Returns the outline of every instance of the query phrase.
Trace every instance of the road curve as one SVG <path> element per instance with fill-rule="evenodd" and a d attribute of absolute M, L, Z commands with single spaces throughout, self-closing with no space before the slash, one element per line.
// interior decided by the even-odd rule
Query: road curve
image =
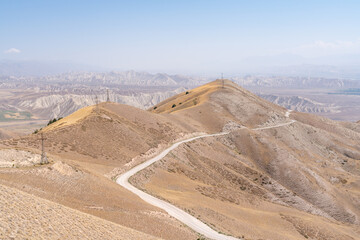
<path fill-rule="evenodd" d="M 138 165 L 126 172 L 121 175 L 117 178 L 116 182 L 120 185 L 138 196 L 146 202 L 150 204 L 165 210 L 168 214 L 177 219 L 191 228 L 195 231 L 208 238 L 216 240 L 238 240 L 239 238 L 234 237 L 221 234 L 211 228 L 207 225 L 191 215 L 177 207 L 167 202 L 157 198 L 138 189 L 129 183 L 129 178 L 157 161 L 161 160 L 164 157 L 171 151 L 173 150 L 183 143 L 189 142 L 195 140 L 202 138 L 218 136 L 225 135 L 230 132 L 220 132 L 222 133 L 209 134 L 203 135 L 180 141 L 175 143 L 171 146 L 163 151 L 158 155 L 148 160 L 143 163 Z M 266 127 L 255 128 L 252 130 L 260 130 L 267 129 L 284 126 L 291 124 L 295 122 L 295 120 L 290 120 L 292 121 L 280 124 Z M 285 117 L 289 118 L 290 113 L 289 109 L 285 114 Z"/>
<path fill-rule="evenodd" d="M 289 125 L 297 121 L 295 120 L 291 120 L 291 121 L 284 123 L 279 124 L 271 126 L 264 127 L 254 128 L 251 130 L 261 130 L 275 128 L 284 126 Z"/>
<path fill-rule="evenodd" d="M 177 207 L 169 203 L 154 197 L 136 188 L 129 183 L 129 178 L 138 172 L 144 169 L 149 166 L 155 162 L 160 160 L 164 157 L 171 151 L 179 146 L 180 144 L 192 141 L 198 139 L 202 138 L 225 135 L 229 133 L 224 131 L 223 133 L 209 134 L 195 137 L 178 142 L 174 144 L 170 147 L 166 149 L 158 155 L 151 159 L 135 167 L 121 175 L 117 178 L 116 182 L 123 187 L 137 195 L 142 199 L 147 202 L 166 211 L 170 215 L 188 226 L 197 232 L 208 238 L 218 240 L 234 240 L 239 239 L 233 237 L 221 234 L 212 229 L 207 225 L 196 218 Z"/>

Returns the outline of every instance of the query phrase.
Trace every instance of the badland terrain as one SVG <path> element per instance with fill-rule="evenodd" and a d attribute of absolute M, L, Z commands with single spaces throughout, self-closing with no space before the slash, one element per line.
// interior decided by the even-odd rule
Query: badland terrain
<path fill-rule="evenodd" d="M 35 238 L 54 239 L 58 238 L 119 239 L 196 239 L 204 237 L 182 222 L 170 216 L 165 210 L 150 204 L 116 183 L 118 176 L 159 154 L 166 148 L 179 141 L 206 134 L 223 133 L 218 135 L 201 138 L 181 144 L 159 160 L 137 173 L 129 179 L 131 185 L 188 213 L 224 236 L 230 236 L 240 239 L 360 239 L 360 126 L 358 122 L 342 122 L 311 114 L 292 111 L 263 99 L 229 80 L 217 80 L 196 88 L 187 89 L 152 106 L 146 110 L 119 103 L 105 102 L 82 108 L 67 116 L 46 126 L 36 133 L 0 141 L 0 182 L 2 190 L 0 207 L 10 214 L 2 214 L 0 233 L 2 238 Z M 40 165 L 41 135 L 46 139 L 44 143 L 49 163 Z"/>

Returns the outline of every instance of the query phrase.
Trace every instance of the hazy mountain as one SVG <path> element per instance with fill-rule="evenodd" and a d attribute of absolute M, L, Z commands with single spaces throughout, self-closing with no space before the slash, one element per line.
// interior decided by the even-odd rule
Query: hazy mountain
<path fill-rule="evenodd" d="M 259 96 L 269 101 L 289 109 L 301 112 L 314 113 L 331 113 L 340 112 L 339 107 L 334 104 L 330 105 L 324 104 L 325 103 L 320 103 L 310 99 L 298 96 L 280 96 L 268 94 L 259 94 Z"/>
<path fill-rule="evenodd" d="M 108 99 L 106 93 L 95 95 L 85 94 L 81 95 L 75 94 L 51 94 L 51 93 L 45 96 L 38 96 L 34 95 L 29 97 L 26 99 L 20 99 L 10 102 L 14 105 L 22 109 L 33 113 L 46 119 L 56 118 L 66 116 L 74 112 L 79 109 L 96 103 L 96 96 L 99 102 L 104 102 Z M 147 93 L 141 92 L 130 95 L 126 95 L 114 93 L 110 93 L 110 101 L 130 105 L 142 109 L 146 109 L 178 93 L 185 91 L 184 87 L 168 91 Z"/>
<path fill-rule="evenodd" d="M 217 77 L 189 76 L 176 74 L 172 75 L 164 73 L 156 73 L 140 72 L 132 71 L 114 72 L 116 71 L 106 72 L 77 72 L 65 73 L 54 75 L 28 77 L 24 76 L 20 77 L 16 76 L 0 76 L 0 86 L 11 87 L 11 84 L 22 84 L 24 87 L 31 86 L 41 87 L 43 85 L 50 87 L 55 86 L 60 87 L 65 84 L 65 86 L 76 85 L 94 86 L 98 85 L 111 87 L 116 85 L 127 86 L 186 86 L 191 87 L 200 85 L 215 79 Z M 259 75 L 239 75 L 229 76 L 229 79 L 245 87 L 260 86 L 274 88 L 355 88 L 360 87 L 360 81 L 337 77 L 308 77 L 312 75 L 305 74 L 306 70 L 301 70 L 302 74 L 297 75 L 296 70 L 292 75 L 289 71 L 287 75 L 271 75 L 267 76 Z"/>
<path fill-rule="evenodd" d="M 7 76 L 42 76 L 47 75 L 60 74 L 65 72 L 82 71 L 92 71 L 101 69 L 85 65 L 61 61 L 26 61 L 4 60 L 0 60 L 0 75 Z"/>
<path fill-rule="evenodd" d="M 337 78 L 307 77 L 303 77 L 299 76 L 295 77 L 283 76 L 263 76 L 250 75 L 242 77 L 231 77 L 230 79 L 243 86 L 250 87 L 257 87 L 280 88 L 305 88 L 309 89 L 318 88 L 322 88 L 326 89 L 333 88 L 356 88 L 360 87 L 360 81 L 352 80 Z"/>
<path fill-rule="evenodd" d="M 360 213 L 359 188 L 360 131 L 356 123 L 332 121 L 315 115 L 289 111 L 282 107 L 261 98 L 230 81 L 217 81 L 180 93 L 161 102 L 147 111 L 117 103 L 103 103 L 83 108 L 41 130 L 46 138 L 45 146 L 52 163 L 45 165 L 36 165 L 30 168 L 0 169 L 1 183 L 29 193 L 111 221 L 150 235 L 167 239 L 197 239 L 196 234 L 162 210 L 145 202 L 113 181 L 118 175 L 159 154 L 165 149 L 182 139 L 207 133 L 225 133 L 220 135 L 195 140 L 180 145 L 161 160 L 152 164 L 131 178 L 131 184 L 154 196 L 178 207 L 202 221 L 218 232 L 244 239 L 301 240 L 305 238 L 322 240 L 335 239 L 357 239 Z M 40 133 L 0 142 L 0 147 L 30 151 L 39 153 Z"/>

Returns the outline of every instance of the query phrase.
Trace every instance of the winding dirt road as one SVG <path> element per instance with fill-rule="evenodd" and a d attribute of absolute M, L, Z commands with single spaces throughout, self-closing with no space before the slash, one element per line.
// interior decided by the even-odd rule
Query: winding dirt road
<path fill-rule="evenodd" d="M 157 198 L 138 189 L 129 183 L 129 178 L 157 161 L 158 161 L 165 157 L 168 153 L 176 148 L 181 144 L 203 138 L 210 137 L 225 135 L 230 132 L 222 132 L 220 133 L 203 135 L 180 141 L 180 142 L 175 143 L 171 146 L 163 151 L 158 155 L 152 158 L 124 173 L 117 178 L 116 182 L 123 187 L 135 194 L 148 203 L 164 210 L 170 215 L 183 223 L 191 228 L 195 231 L 204 236 L 211 239 L 218 240 L 238 240 L 239 238 L 234 237 L 221 234 L 211 228 L 207 225 L 191 215 L 177 207 L 167 202 Z M 285 126 L 291 124 L 295 122 L 295 120 L 291 120 L 291 121 L 276 125 L 265 127 L 253 128 L 253 130 L 261 130 Z M 289 118 L 291 110 L 289 110 L 285 113 L 285 117 Z"/>

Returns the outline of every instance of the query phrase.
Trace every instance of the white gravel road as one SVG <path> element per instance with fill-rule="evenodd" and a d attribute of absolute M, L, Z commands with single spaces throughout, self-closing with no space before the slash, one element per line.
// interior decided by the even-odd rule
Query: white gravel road
<path fill-rule="evenodd" d="M 164 210 L 170 215 L 188 226 L 200 234 L 208 238 L 216 240 L 233 240 L 240 239 L 234 237 L 221 234 L 216 231 L 212 229 L 207 225 L 191 215 L 177 207 L 167 202 L 152 196 L 138 189 L 130 184 L 128 180 L 132 176 L 149 166 L 155 162 L 160 160 L 164 157 L 171 151 L 179 146 L 180 144 L 196 140 L 197 139 L 209 137 L 219 136 L 228 134 L 230 132 L 221 132 L 223 133 L 210 134 L 198 136 L 175 143 L 170 147 L 166 149 L 158 155 L 152 158 L 124 173 L 117 178 L 116 182 L 123 187 L 135 194 L 148 203 Z M 295 120 L 291 120 L 291 121 L 276 125 L 265 127 L 255 128 L 252 130 L 260 130 L 267 129 L 284 126 L 291 124 L 295 122 Z M 289 117 L 291 111 L 289 110 L 285 113 L 285 117 Z"/>

